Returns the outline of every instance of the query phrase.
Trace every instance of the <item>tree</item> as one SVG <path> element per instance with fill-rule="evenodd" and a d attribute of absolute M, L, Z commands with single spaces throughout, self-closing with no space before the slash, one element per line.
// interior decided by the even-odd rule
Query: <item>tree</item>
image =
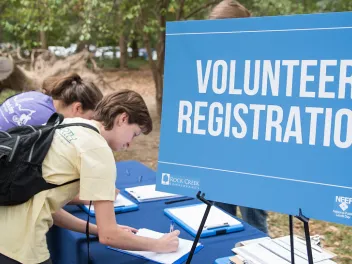
<path fill-rule="evenodd" d="M 101 70 L 97 66 L 93 59 L 93 55 L 84 49 L 79 53 L 67 58 L 60 60 L 56 56 L 45 49 L 51 40 L 50 36 L 54 36 L 53 42 L 57 45 L 58 42 L 64 43 L 66 42 L 71 43 L 73 38 L 80 43 L 88 43 L 92 40 L 92 36 L 108 32 L 102 26 L 109 23 L 108 18 L 102 16 L 112 9 L 112 1 L 82 0 L 65 1 L 55 0 L 42 0 L 38 1 L 20 0 L 10 0 L 11 4 L 5 6 L 5 9 L 0 13 L 5 19 L 0 21 L 6 31 L 10 33 L 19 46 L 11 49 L 0 51 L 0 55 L 10 58 L 14 65 L 12 74 L 5 80 L 0 83 L 0 88 L 8 88 L 19 91 L 34 89 L 40 88 L 43 79 L 49 76 L 58 75 L 70 71 L 74 71 L 79 72 L 81 76 L 89 79 L 102 89 L 107 89 L 112 88 L 104 81 Z M 22 57 L 21 51 L 21 47 L 31 50 L 30 59 Z M 93 65 L 93 70 L 89 69 L 86 65 L 89 60 Z M 97 8 L 99 11 L 97 16 L 94 15 Z M 97 23 L 92 23 L 93 19 L 97 19 Z M 46 12 L 41 12 L 44 7 Z M 35 49 L 40 46 L 42 49 Z"/>
<path fill-rule="evenodd" d="M 149 65 L 152 72 L 154 82 L 156 91 L 156 97 L 157 111 L 161 116 L 162 106 L 163 84 L 165 51 L 165 35 L 166 21 L 175 21 L 187 19 L 195 19 L 204 17 L 210 7 L 220 2 L 220 0 L 196 0 L 192 1 L 178 0 L 135 0 L 133 1 L 129 1 L 129 6 L 124 10 L 126 11 L 124 19 L 132 21 L 135 26 L 134 30 L 138 32 L 142 36 L 142 40 L 147 52 Z M 153 51 L 155 48 L 157 55 L 157 60 L 153 60 Z"/>

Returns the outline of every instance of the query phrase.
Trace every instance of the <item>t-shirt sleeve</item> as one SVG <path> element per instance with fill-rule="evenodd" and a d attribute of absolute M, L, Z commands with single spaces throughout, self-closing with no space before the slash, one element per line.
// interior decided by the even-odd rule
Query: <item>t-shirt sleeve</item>
<path fill-rule="evenodd" d="M 106 147 L 99 148 L 93 149 L 87 151 L 80 154 L 81 165 L 80 166 L 80 200 L 90 200 L 95 201 L 104 200 L 115 201 L 115 192 L 116 170 L 115 162 L 113 154 L 110 148 Z"/>

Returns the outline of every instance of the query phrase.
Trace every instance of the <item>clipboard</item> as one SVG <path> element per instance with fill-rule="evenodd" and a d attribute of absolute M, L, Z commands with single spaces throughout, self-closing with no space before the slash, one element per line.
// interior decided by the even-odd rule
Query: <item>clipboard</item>
<path fill-rule="evenodd" d="M 200 236 L 201 238 L 206 237 L 220 235 L 244 230 L 243 224 L 234 217 L 215 206 L 212 206 L 202 232 Z M 183 228 L 195 238 L 206 208 L 206 205 L 202 203 L 203 204 L 196 204 L 184 206 L 169 208 L 164 209 L 164 214 L 173 220 L 179 225 Z"/>
<path fill-rule="evenodd" d="M 139 206 L 135 203 L 128 199 L 120 193 L 116 197 L 116 199 L 114 203 L 114 209 L 115 213 L 120 213 L 138 210 L 139 208 Z M 95 214 L 94 205 L 91 206 L 91 210 L 89 212 L 89 205 L 85 205 L 79 204 L 81 205 L 78 205 L 81 209 L 91 216 L 95 216 Z"/>
<path fill-rule="evenodd" d="M 140 203 L 164 200 L 168 200 L 168 199 L 184 197 L 183 195 L 174 194 L 165 192 L 156 191 L 156 184 L 153 184 L 149 185 L 145 185 L 133 187 L 125 188 L 125 191 L 132 197 Z"/>

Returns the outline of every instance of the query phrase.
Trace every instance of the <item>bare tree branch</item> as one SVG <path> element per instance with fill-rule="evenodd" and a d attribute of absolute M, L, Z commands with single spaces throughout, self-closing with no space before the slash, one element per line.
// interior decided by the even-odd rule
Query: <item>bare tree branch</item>
<path fill-rule="evenodd" d="M 180 0 L 180 5 L 178 11 L 176 15 L 176 20 L 179 21 L 182 17 L 184 9 L 185 0 Z"/>
<path fill-rule="evenodd" d="M 16 50 L 17 54 L 16 54 L 19 59 L 24 62 L 29 62 L 32 61 L 28 59 L 24 59 L 21 55 L 21 49 L 19 46 Z"/>

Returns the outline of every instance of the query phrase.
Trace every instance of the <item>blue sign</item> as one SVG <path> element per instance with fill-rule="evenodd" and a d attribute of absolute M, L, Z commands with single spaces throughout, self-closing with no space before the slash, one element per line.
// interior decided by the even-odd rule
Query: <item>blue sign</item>
<path fill-rule="evenodd" d="M 352 31 L 352 12 L 322 14 L 198 21 L 176 22 L 167 23 L 166 38 L 166 53 L 162 118 L 157 179 L 157 190 L 193 196 L 199 191 L 204 192 L 206 199 L 294 215 L 298 215 L 300 208 L 306 217 L 344 224 L 352 226 L 352 159 L 352 51 L 351 47 Z"/>

